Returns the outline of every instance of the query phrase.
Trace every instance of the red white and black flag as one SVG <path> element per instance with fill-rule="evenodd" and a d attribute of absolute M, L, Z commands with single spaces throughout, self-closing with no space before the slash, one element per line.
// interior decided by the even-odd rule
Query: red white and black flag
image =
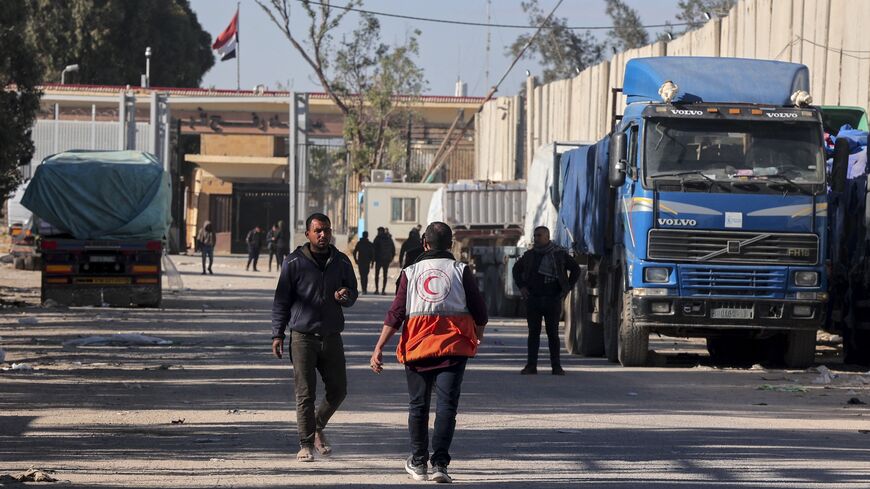
<path fill-rule="evenodd" d="M 213 44 L 212 48 L 223 62 L 237 57 L 238 41 L 238 21 L 239 15 L 238 10 L 229 25 L 217 38 Z"/>

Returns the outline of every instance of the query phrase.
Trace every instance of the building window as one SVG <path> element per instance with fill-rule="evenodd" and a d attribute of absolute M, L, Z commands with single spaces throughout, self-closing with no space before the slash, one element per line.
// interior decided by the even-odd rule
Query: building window
<path fill-rule="evenodd" d="M 396 223 L 410 223 L 417 222 L 416 209 L 417 198 L 391 198 L 391 222 Z"/>

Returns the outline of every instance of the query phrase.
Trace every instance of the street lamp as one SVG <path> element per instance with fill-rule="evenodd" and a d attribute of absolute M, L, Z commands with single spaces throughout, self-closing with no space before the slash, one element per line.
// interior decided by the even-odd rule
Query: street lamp
<path fill-rule="evenodd" d="M 75 72 L 79 71 L 79 65 L 77 64 L 71 64 L 73 65 L 69 65 L 64 68 L 61 74 L 61 85 L 65 84 L 65 74 L 69 72 Z"/>
<path fill-rule="evenodd" d="M 150 87 L 150 60 L 152 52 L 150 46 L 145 48 L 146 66 L 146 71 L 142 81 L 142 85 L 145 89 Z"/>

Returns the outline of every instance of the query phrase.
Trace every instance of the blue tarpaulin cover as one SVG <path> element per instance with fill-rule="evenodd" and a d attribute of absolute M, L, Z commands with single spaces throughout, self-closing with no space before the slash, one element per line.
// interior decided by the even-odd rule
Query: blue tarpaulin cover
<path fill-rule="evenodd" d="M 797 89 L 809 92 L 809 71 L 805 65 L 785 62 L 751 59 L 710 57 L 669 57 L 638 58 L 628 61 L 625 70 L 623 89 L 629 103 L 650 101 L 655 102 L 663 101 L 657 92 L 663 83 L 670 80 L 679 87 L 675 102 L 691 103 L 700 102 L 765 104 L 783 106 L 792 105 L 790 97 Z"/>
<path fill-rule="evenodd" d="M 559 213 L 559 227 L 556 236 L 558 244 L 581 253 L 601 255 L 605 253 L 605 234 L 608 205 L 609 185 L 607 180 L 608 170 L 607 156 L 608 152 L 609 138 L 605 138 L 594 145 L 574 149 L 564 153 L 561 158 L 560 165 L 561 176 L 564 183 Z"/>
<path fill-rule="evenodd" d="M 171 196 L 169 175 L 152 155 L 135 151 L 70 151 L 46 158 L 38 167 L 22 199 L 22 204 L 41 218 L 78 239 L 142 239 L 155 240 L 164 238 L 171 222 L 170 210 Z"/>

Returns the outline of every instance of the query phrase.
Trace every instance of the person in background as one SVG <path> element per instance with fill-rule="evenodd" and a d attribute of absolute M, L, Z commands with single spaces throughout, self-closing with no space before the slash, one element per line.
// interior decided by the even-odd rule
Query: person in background
<path fill-rule="evenodd" d="M 289 234 L 282 219 L 276 225 L 277 229 L 275 236 L 277 266 L 277 270 L 280 274 L 285 258 L 289 255 L 290 251 Z"/>
<path fill-rule="evenodd" d="M 214 248 L 216 241 L 216 235 L 212 229 L 212 225 L 210 221 L 205 221 L 196 238 L 199 244 L 202 258 L 202 274 L 205 275 L 206 273 L 213 274 L 212 269 L 214 258 Z"/>
<path fill-rule="evenodd" d="M 259 256 L 263 243 L 263 234 L 260 226 L 256 226 L 251 230 L 249 231 L 246 237 L 246 241 L 248 252 L 248 260 L 246 266 L 246 272 L 250 267 L 253 263 L 253 271 L 257 272 L 257 264 Z"/>
<path fill-rule="evenodd" d="M 271 272 L 273 258 L 276 256 L 277 250 L 277 246 L 276 244 L 278 227 L 275 223 L 271 228 L 266 235 L 266 241 L 267 249 L 269 253 L 269 257 L 268 270 Z M 280 261 L 276 265 L 280 272 Z"/>
<path fill-rule="evenodd" d="M 272 352 L 278 359 L 282 358 L 286 327 L 290 327 L 290 341 L 288 347 L 293 370 L 300 449 L 296 458 L 298 462 L 313 462 L 315 449 L 321 455 L 329 455 L 333 449 L 324 434 L 325 427 L 346 396 L 347 384 L 345 353 L 341 334 L 345 325 L 343 309 L 354 304 L 358 296 L 357 283 L 350 259 L 331 244 L 332 230 L 329 218 L 320 212 L 307 217 L 305 235 L 308 241 L 287 257 L 286 266 L 282 267 L 275 293 L 272 311 Z M 315 408 L 318 371 L 325 386 L 325 399 Z"/>
<path fill-rule="evenodd" d="M 401 272 L 399 289 L 386 316 L 381 333 L 370 359 L 370 368 L 376 373 L 383 371 L 383 349 L 388 340 L 401 328 L 402 332 L 396 352 L 398 361 L 404 364 L 410 401 L 408 421 L 411 453 L 405 463 L 405 471 L 416 480 L 426 480 L 430 478 L 426 462 L 431 460 L 433 481 L 441 483 L 453 482 L 447 471 L 451 458 L 449 451 L 454 434 L 461 387 L 468 358 L 475 356 L 488 319 L 485 303 L 470 268 L 455 259 L 449 251 L 452 243 L 452 230 L 444 222 L 433 222 L 426 229 L 423 240 L 424 252 L 416 262 Z M 429 459 L 429 413 L 433 388 L 437 395 L 436 414 L 431 442 L 432 454 Z"/>
<path fill-rule="evenodd" d="M 389 266 L 394 258 L 396 253 L 395 245 L 392 239 L 384 227 L 379 227 L 377 235 L 373 243 L 375 251 L 375 294 L 378 291 L 379 277 L 382 273 L 380 284 L 381 295 L 385 295 L 385 291 Z"/>
<path fill-rule="evenodd" d="M 527 352 L 527 363 L 521 371 L 523 375 L 536 375 L 542 318 L 546 326 L 552 375 L 565 375 L 560 360 L 559 323 L 564 299 L 578 281 L 580 269 L 575 260 L 563 249 L 551 241 L 549 230 L 546 226 L 537 226 L 533 232 L 533 248 L 525 252 L 513 267 L 512 273 L 515 282 L 527 304 L 527 323 L 528 327 Z"/>
<path fill-rule="evenodd" d="M 367 294 L 368 275 L 370 268 L 375 256 L 374 244 L 368 239 L 369 233 L 364 231 L 360 240 L 356 245 L 353 252 L 353 257 L 356 262 L 358 267 L 361 285 L 363 294 Z"/>
<path fill-rule="evenodd" d="M 402 245 L 399 254 L 399 259 L 400 267 L 404 269 L 408 266 L 414 263 L 418 256 L 423 253 L 422 243 L 419 230 L 416 227 L 411 229 L 408 237 Z"/>

